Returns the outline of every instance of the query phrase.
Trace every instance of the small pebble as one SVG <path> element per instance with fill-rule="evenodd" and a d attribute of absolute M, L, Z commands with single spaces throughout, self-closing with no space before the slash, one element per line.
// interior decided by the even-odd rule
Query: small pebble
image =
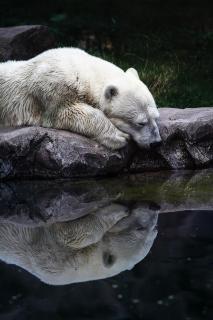
<path fill-rule="evenodd" d="M 118 299 L 122 299 L 123 297 L 123 295 L 121 294 L 119 294 L 117 295 Z"/>
<path fill-rule="evenodd" d="M 158 300 L 157 303 L 159 305 L 163 305 L 163 301 L 162 300 Z"/>
<path fill-rule="evenodd" d="M 15 295 L 14 294 L 11 298 L 13 299 L 11 300 L 16 300 L 20 298 L 21 296 L 20 292 L 19 294 Z"/>
<path fill-rule="evenodd" d="M 132 299 L 132 303 L 137 304 L 141 301 L 140 300 L 135 298 L 136 299 Z"/>

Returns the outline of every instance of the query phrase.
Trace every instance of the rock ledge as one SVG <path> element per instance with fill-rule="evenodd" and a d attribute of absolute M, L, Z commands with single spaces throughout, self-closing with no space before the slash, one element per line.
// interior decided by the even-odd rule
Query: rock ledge
<path fill-rule="evenodd" d="M 209 108 L 200 108 L 182 109 L 164 108 L 160 109 L 161 116 L 159 122 L 160 131 L 163 141 L 163 145 L 159 148 L 148 151 L 140 150 L 132 143 L 124 149 L 119 151 L 110 151 L 99 145 L 95 142 L 82 136 L 61 130 L 47 129 L 39 127 L 12 128 L 0 128 L 0 178 L 61 178 L 93 177 L 96 176 L 113 175 L 122 172 L 137 172 L 167 169 L 191 169 L 213 167 L 213 108 Z"/>

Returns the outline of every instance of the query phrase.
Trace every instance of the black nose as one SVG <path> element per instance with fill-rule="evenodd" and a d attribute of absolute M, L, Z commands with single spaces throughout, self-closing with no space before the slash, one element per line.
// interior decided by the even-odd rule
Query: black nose
<path fill-rule="evenodd" d="M 151 148 L 155 148 L 160 146 L 162 143 L 162 141 L 158 141 L 156 142 L 152 142 L 150 145 Z"/>

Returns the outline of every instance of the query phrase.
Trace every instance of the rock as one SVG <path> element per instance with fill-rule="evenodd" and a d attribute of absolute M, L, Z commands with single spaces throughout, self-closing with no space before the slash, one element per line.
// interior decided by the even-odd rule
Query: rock
<path fill-rule="evenodd" d="M 160 132 L 163 142 L 159 148 L 148 151 L 137 151 L 130 165 L 130 171 L 134 172 L 138 172 L 150 170 L 169 169 L 176 169 L 189 168 L 191 169 L 213 167 L 213 107 L 207 108 L 189 108 L 185 109 L 165 108 L 160 108 L 160 117 L 159 124 Z"/>
<path fill-rule="evenodd" d="M 184 168 L 191 169 L 213 167 L 213 108 L 179 109 L 164 108 L 160 110 L 161 117 L 159 122 L 159 126 L 163 142 L 159 148 L 148 150 L 139 150 L 132 142 L 125 148 L 119 151 L 112 151 L 108 150 L 94 141 L 85 137 L 66 131 L 37 127 L 13 128 L 0 128 L 0 178 L 13 178 L 17 177 L 26 178 L 38 177 L 47 178 L 66 178 L 89 177 L 109 175 L 117 174 L 123 171 L 128 172 L 138 172 L 165 169 L 180 169 Z"/>
<path fill-rule="evenodd" d="M 14 27 L 0 28 L 0 61 L 15 60 L 25 60 L 31 58 L 40 53 L 48 49 L 55 47 L 56 45 L 55 37 L 53 35 L 50 31 L 48 27 L 39 25 L 32 25 L 30 26 L 18 26 Z"/>
<path fill-rule="evenodd" d="M 112 174 L 115 174 L 123 170 L 126 166 L 131 154 L 130 149 L 132 148 L 127 148 L 121 151 L 110 151 L 93 141 L 84 137 L 67 131 L 51 129 L 47 129 L 39 127 L 27 127 L 25 128 L 11 129 L 9 128 L 0 130 L 0 178 L 22 177 L 23 178 L 31 177 L 56 178 L 65 178 L 88 177 Z"/>

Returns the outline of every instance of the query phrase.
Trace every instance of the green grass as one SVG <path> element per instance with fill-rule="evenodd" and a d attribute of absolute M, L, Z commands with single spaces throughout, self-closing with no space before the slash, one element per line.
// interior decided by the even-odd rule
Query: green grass
<path fill-rule="evenodd" d="M 204 53 L 200 53 L 199 55 L 190 56 L 190 49 L 185 53 L 185 57 L 182 57 L 182 53 L 177 50 L 166 57 L 164 57 L 162 52 L 158 52 L 158 56 L 154 57 L 150 54 L 145 59 L 142 55 L 130 53 L 132 54 L 123 55 L 122 57 L 111 54 L 106 54 L 95 52 L 94 53 L 116 64 L 125 70 L 130 67 L 136 68 L 142 81 L 145 82 L 154 96 L 158 105 L 162 107 L 177 107 L 181 108 L 190 107 L 205 107 L 213 106 L 213 59 Z"/>
<path fill-rule="evenodd" d="M 172 107 L 205 107 L 213 106 L 213 32 L 205 32 L 191 29 L 177 28 L 171 26 L 169 31 L 164 29 L 157 33 L 152 34 L 150 31 L 146 34 L 135 33 L 133 38 L 129 33 L 122 41 L 118 36 L 115 40 L 117 45 L 115 46 L 112 41 L 110 50 L 95 51 L 92 47 L 90 51 L 118 65 L 124 70 L 130 67 L 135 67 L 140 75 L 141 80 L 145 82 L 153 94 L 159 106 L 163 107 L 167 106 Z"/>

